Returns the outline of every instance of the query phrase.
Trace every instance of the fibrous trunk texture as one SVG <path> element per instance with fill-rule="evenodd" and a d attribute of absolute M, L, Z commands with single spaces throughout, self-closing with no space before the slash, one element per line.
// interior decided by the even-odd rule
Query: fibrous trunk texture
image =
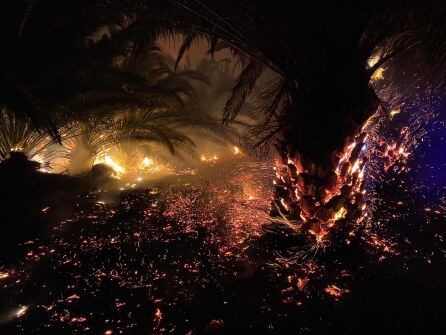
<path fill-rule="evenodd" d="M 308 157 L 299 153 L 290 153 L 283 149 L 282 158 L 278 160 L 275 169 L 276 174 L 274 182 L 275 186 L 275 193 L 272 212 L 273 216 L 279 217 L 285 223 L 298 232 L 306 234 L 317 242 L 324 243 L 330 241 L 334 235 L 353 235 L 357 227 L 365 217 L 365 207 L 363 183 L 363 177 L 367 159 L 364 154 L 366 146 L 367 135 L 365 131 L 360 131 L 353 139 L 347 138 L 343 149 L 339 152 L 333 152 L 329 166 L 317 165 Z"/>

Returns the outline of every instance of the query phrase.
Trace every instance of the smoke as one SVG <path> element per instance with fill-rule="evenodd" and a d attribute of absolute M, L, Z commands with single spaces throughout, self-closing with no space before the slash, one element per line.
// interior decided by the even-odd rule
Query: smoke
<path fill-rule="evenodd" d="M 193 42 L 189 50 L 185 52 L 179 64 L 179 69 L 196 71 L 208 78 L 210 85 L 200 81 L 191 82 L 196 91 L 196 95 L 200 110 L 210 116 L 223 122 L 223 117 L 222 113 L 225 105 L 232 93 L 235 82 L 243 67 L 239 60 L 227 49 L 216 51 L 212 58 L 208 51 L 209 47 L 207 42 L 198 40 Z M 243 148 L 244 153 L 255 155 L 251 146 L 255 141 L 247 141 L 246 134 L 249 129 L 263 121 L 263 116 L 259 115 L 255 100 L 256 92 L 247 99 L 235 121 L 228 125 L 237 132 L 236 138 L 220 142 L 211 136 L 205 136 L 198 130 L 191 135 L 197 146 L 197 151 L 205 155 L 223 155 L 235 145 Z M 173 38 L 160 39 L 157 42 L 161 50 L 170 57 L 174 63 L 184 39 L 181 35 Z M 264 83 L 278 77 L 273 71 L 268 70 L 260 77 L 257 92 Z"/>
<path fill-rule="evenodd" d="M 91 168 L 93 164 L 95 157 L 94 153 L 91 152 L 83 143 L 79 143 L 74 150 L 70 151 L 70 157 L 67 168 L 70 175 L 74 176 L 82 174 L 88 172 Z"/>

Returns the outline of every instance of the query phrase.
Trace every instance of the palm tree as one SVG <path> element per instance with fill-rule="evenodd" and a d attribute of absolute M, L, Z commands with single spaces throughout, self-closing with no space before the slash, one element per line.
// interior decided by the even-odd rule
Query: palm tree
<path fill-rule="evenodd" d="M 0 110 L 0 162 L 9 158 L 15 152 L 19 152 L 29 159 L 40 163 L 41 167 L 41 171 L 52 171 L 56 167 L 58 158 L 62 150 L 56 139 L 48 134 L 49 133 L 36 128 L 34 123 L 28 117 L 17 116 L 15 113 L 3 107 Z M 64 126 L 57 129 L 60 135 L 65 138 L 73 135 L 74 128 L 68 126 Z"/>
<path fill-rule="evenodd" d="M 266 68 L 273 70 L 280 76 L 263 89 L 260 99 L 259 112 L 265 114 L 266 122 L 256 130 L 261 137 L 258 145 L 276 146 L 280 154 L 277 171 L 274 213 L 297 230 L 310 233 L 319 241 L 325 241 L 331 233 L 349 231 L 343 228 L 349 222 L 359 222 L 363 217 L 364 200 L 362 189 L 362 172 L 366 162 L 363 151 L 371 124 L 366 122 L 376 111 L 381 103 L 371 84 L 372 75 L 387 62 L 402 54 L 411 56 L 414 62 L 424 64 L 424 76 L 434 72 L 437 76 L 444 76 L 446 57 L 445 20 L 446 7 L 444 1 L 437 0 L 373 1 L 307 2 L 299 4 L 295 11 L 286 2 L 250 1 L 205 2 L 198 0 L 173 0 L 164 2 L 152 1 L 138 7 L 140 22 L 157 22 L 162 27 L 166 27 L 165 21 L 175 22 L 170 31 L 186 34 L 178 60 L 197 37 L 209 40 L 211 54 L 220 48 L 229 48 L 242 59 L 245 65 L 233 88 L 233 92 L 224 109 L 224 118 L 229 121 L 236 117 Z M 431 69 L 427 64 L 436 64 Z"/>
<path fill-rule="evenodd" d="M 67 143 L 73 154 L 83 152 L 85 161 L 82 170 L 89 166 L 93 157 L 104 148 L 123 140 L 163 144 L 173 155 L 180 146 L 191 152 L 192 141 L 186 133 L 192 128 L 201 127 L 203 134 L 207 133 L 219 140 L 233 136 L 234 132 L 201 111 L 196 104 L 196 95 L 191 80 L 208 84 L 207 78 L 196 71 L 173 71 L 174 63 L 160 53 L 154 42 L 154 34 L 143 35 L 133 30 L 132 17 L 129 12 L 117 12 L 103 1 L 92 1 L 60 2 L 49 0 L 45 1 L 19 1 L 11 6 L 15 7 L 12 12 L 18 15 L 3 20 L 5 38 L 0 51 L 2 84 L 7 86 L 0 94 L 0 105 L 7 106 L 17 119 L 21 118 L 37 129 L 49 130 L 56 140 Z M 78 136 L 71 134 L 69 140 L 60 136 L 59 130 L 67 126 L 75 128 Z M 104 33 L 102 37 L 97 38 L 98 32 Z"/>
<path fill-rule="evenodd" d="M 236 60 L 225 58 L 218 61 L 211 58 L 203 58 L 196 66 L 196 71 L 203 74 L 209 78 L 210 85 L 198 82 L 194 83 L 198 97 L 198 101 L 202 110 L 206 111 L 213 116 L 217 117 L 221 117 L 221 113 L 227 101 L 231 96 L 233 86 L 240 72 L 242 65 Z M 238 120 L 242 120 L 249 124 L 255 124 L 260 122 L 261 116 L 258 112 L 256 107 L 252 101 L 246 101 L 243 105 L 238 115 Z M 268 75 L 264 81 L 268 81 L 272 78 L 278 77 L 272 73 L 267 73 Z M 238 124 L 233 120 L 232 124 Z M 241 123 L 241 126 L 245 125 Z"/>
<path fill-rule="evenodd" d="M 9 156 L 11 152 L 22 152 L 32 159 L 36 155 L 51 143 L 51 139 L 46 132 L 40 132 L 35 129 L 29 120 L 17 117 L 10 111 L 3 107 L 0 111 L 0 161 L 5 159 Z"/>
<path fill-rule="evenodd" d="M 174 64 L 169 58 L 162 54 L 154 44 L 146 44 L 144 52 L 136 56 L 135 49 L 129 50 L 128 45 L 133 45 L 133 41 L 126 41 L 116 32 L 109 43 L 113 46 L 115 39 L 119 47 L 114 48 L 115 52 L 107 52 L 113 72 L 120 75 L 133 78 L 134 84 L 128 83 L 124 92 L 92 91 L 71 98 L 66 105 L 76 113 L 82 114 L 82 136 L 72 140 L 70 146 L 74 155 L 82 154 L 86 160 L 81 167 L 82 172 L 93 163 L 94 157 L 123 142 L 136 144 L 147 148 L 151 144 L 157 144 L 167 149 L 170 154 L 180 156 L 185 153 L 192 156 L 198 156 L 194 149 L 195 144 L 191 137 L 203 136 L 218 143 L 233 142 L 238 133 L 233 128 L 222 124 L 219 119 L 208 114 L 199 106 L 195 88 L 192 82 L 198 82 L 204 85 L 209 85 L 208 78 L 199 72 L 188 69 L 181 71 L 173 71 Z M 73 157 L 72 162 L 79 162 Z M 101 87 L 99 81 L 96 86 Z"/>
<path fill-rule="evenodd" d="M 1 50 L 2 92 L 9 92 L 0 101 L 12 110 L 24 111 L 31 117 L 37 114 L 31 106 L 47 106 L 44 102 L 62 99 L 95 95 L 103 98 L 95 112 L 108 105 L 152 103 L 166 94 L 166 90 L 152 87 L 133 71 L 156 37 L 179 33 L 185 36 L 176 64 L 196 38 L 208 39 L 211 54 L 222 48 L 228 48 L 236 54 L 244 65 L 224 109 L 224 118 L 229 122 L 236 117 L 267 67 L 280 76 L 262 90 L 259 107 L 265 118 L 264 126 L 257 129 L 262 138 L 257 144 L 276 145 L 281 157 L 277 167 L 275 213 L 300 231 L 309 232 L 321 241 L 347 222 L 361 219 L 363 203 L 361 173 L 365 162 L 362 151 L 367 135 L 366 121 L 376 110 L 380 102 L 369 82 L 373 73 L 398 53 L 409 52 L 419 62 L 437 64 L 432 72 L 438 72 L 445 68 L 445 3 L 440 0 L 428 0 L 307 2 L 294 11 L 284 2 L 233 0 L 222 2 L 205 2 L 198 0 L 103 1 L 99 0 L 60 3 L 54 0 L 41 2 L 17 2 L 26 9 L 23 15 L 6 17 L 3 23 L 16 29 L 4 29 L 6 38 Z M 111 32 L 99 42 L 85 43 L 85 39 L 104 25 Z M 162 103 L 178 109 L 189 97 L 181 93 L 181 97 Z M 45 22 L 33 13 L 45 12 Z M 115 55 L 115 66 L 110 67 L 110 55 Z M 25 62 L 33 56 L 32 68 Z"/>
<path fill-rule="evenodd" d="M 135 150 L 156 159 L 165 158 L 166 154 L 175 155 L 178 159 L 185 155 L 198 158 L 198 154 L 195 150 L 195 143 L 191 137 L 201 136 L 220 144 L 234 142 L 237 135 L 235 130 L 224 125 L 217 119 L 201 114 L 186 113 L 182 111 L 168 110 L 164 108 L 155 107 L 151 109 L 135 109 L 117 110 L 113 116 L 89 123 L 85 122 L 78 125 L 78 135 L 63 142 L 67 149 L 71 167 L 70 172 L 76 174 L 88 171 L 94 163 L 95 158 L 118 148 L 123 143 L 127 143 L 126 148 L 130 148 L 133 144 Z"/>

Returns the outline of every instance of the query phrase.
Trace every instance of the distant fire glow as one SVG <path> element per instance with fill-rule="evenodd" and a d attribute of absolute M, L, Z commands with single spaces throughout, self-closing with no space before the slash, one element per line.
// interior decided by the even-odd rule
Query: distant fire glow
<path fill-rule="evenodd" d="M 202 154 L 200 157 L 200 160 L 203 162 L 215 163 L 219 158 L 216 154 L 212 155 L 206 155 Z"/>
<path fill-rule="evenodd" d="M 104 159 L 104 163 L 109 166 L 115 171 L 118 173 L 124 173 L 125 171 L 125 169 L 118 164 L 109 156 L 105 156 Z"/>

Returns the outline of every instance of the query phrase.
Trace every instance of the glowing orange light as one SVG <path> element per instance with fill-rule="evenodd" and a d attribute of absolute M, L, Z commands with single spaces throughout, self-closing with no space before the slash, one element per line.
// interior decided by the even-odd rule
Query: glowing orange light
<path fill-rule="evenodd" d="M 144 157 L 143 161 L 142 159 L 142 166 L 145 167 L 149 167 L 153 165 L 154 165 L 154 161 L 151 159 L 147 157 Z"/>
<path fill-rule="evenodd" d="M 335 213 L 334 220 L 338 221 L 336 220 L 339 220 L 345 218 L 345 216 L 347 212 L 347 210 L 343 207 L 342 207 Z"/>
<path fill-rule="evenodd" d="M 217 155 L 205 156 L 203 153 L 200 157 L 200 160 L 203 162 L 210 162 L 212 163 L 218 160 L 219 159 Z"/>
<path fill-rule="evenodd" d="M 373 81 L 380 80 L 384 79 L 383 72 L 385 71 L 384 68 L 380 67 L 372 74 L 371 79 Z"/>
<path fill-rule="evenodd" d="M 5 272 L 0 272 L 0 280 L 1 280 L 5 279 L 9 277 L 9 273 Z"/>
<path fill-rule="evenodd" d="M 16 313 L 14 313 L 17 318 L 19 318 L 23 316 L 27 312 L 28 308 L 27 306 L 21 306 L 14 312 Z"/>
<path fill-rule="evenodd" d="M 391 113 L 389 113 L 392 118 L 394 117 L 392 116 L 394 116 L 401 113 L 401 110 L 399 109 L 394 109 L 389 112 Z"/>

